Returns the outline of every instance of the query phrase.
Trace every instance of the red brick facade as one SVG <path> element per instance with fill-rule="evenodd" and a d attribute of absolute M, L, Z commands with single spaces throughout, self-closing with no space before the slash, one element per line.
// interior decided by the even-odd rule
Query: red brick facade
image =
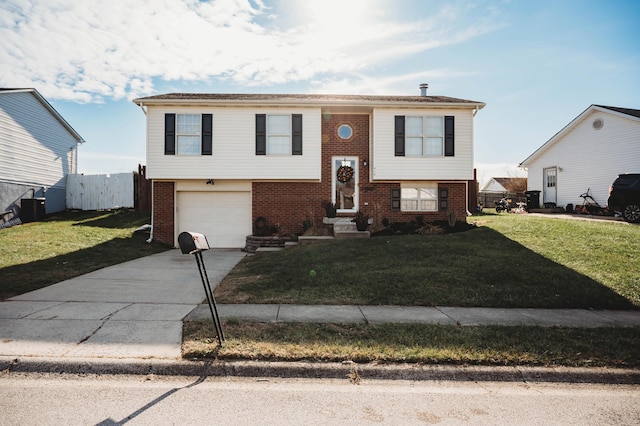
<path fill-rule="evenodd" d="M 437 212 L 402 212 L 398 209 L 392 209 L 392 190 L 400 188 L 400 182 L 370 183 L 369 168 L 369 115 L 345 114 L 330 114 L 324 113 L 322 121 L 322 183 L 254 182 L 252 186 L 253 220 L 260 216 L 266 217 L 270 224 L 279 224 L 287 233 L 297 233 L 302 231 L 302 222 L 311 214 L 316 221 L 321 221 L 325 214 L 322 204 L 322 200 L 331 200 L 332 186 L 332 157 L 359 157 L 359 206 L 362 211 L 379 221 L 385 218 L 392 222 L 410 221 L 420 214 L 427 221 L 446 220 L 448 211 L 454 212 L 458 220 L 466 221 L 466 182 L 448 182 L 439 184 L 439 190 L 446 189 L 448 208 Z M 338 135 L 337 130 L 341 124 L 349 124 L 353 130 L 353 136 L 347 140 L 342 140 Z M 367 166 L 362 165 L 366 159 Z"/>
<path fill-rule="evenodd" d="M 174 245 L 174 237 L 175 219 L 174 215 L 175 209 L 175 199 L 174 182 L 157 182 L 153 181 L 153 211 L 152 215 L 153 227 L 153 240 Z"/>

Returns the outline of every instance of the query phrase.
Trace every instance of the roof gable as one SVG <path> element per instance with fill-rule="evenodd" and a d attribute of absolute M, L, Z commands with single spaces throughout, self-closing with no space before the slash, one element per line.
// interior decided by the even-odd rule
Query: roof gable
<path fill-rule="evenodd" d="M 635 121 L 640 122 L 640 110 L 616 107 L 598 105 L 592 104 L 579 115 L 535 151 L 532 154 L 519 164 L 520 167 L 527 167 L 535 158 L 562 138 L 571 131 L 584 120 L 593 112 L 598 111 L 625 117 L 626 118 Z"/>
<path fill-rule="evenodd" d="M 71 126 L 39 92 L 34 88 L 0 88 L 0 96 L 5 94 L 18 93 L 30 93 L 50 112 L 52 116 L 58 120 L 61 124 L 72 136 L 79 143 L 84 143 L 85 141 Z"/>

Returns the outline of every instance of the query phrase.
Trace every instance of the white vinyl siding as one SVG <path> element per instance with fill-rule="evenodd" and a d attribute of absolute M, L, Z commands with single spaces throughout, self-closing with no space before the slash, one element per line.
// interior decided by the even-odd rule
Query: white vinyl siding
<path fill-rule="evenodd" d="M 590 188 L 590 194 L 602 206 L 606 206 L 608 198 L 608 189 L 619 173 L 640 172 L 640 119 L 594 109 L 552 144 L 541 152 L 526 165 L 528 169 L 528 190 L 544 190 L 544 170 L 551 167 L 557 167 L 555 186 L 558 207 L 564 207 L 568 204 L 581 205 L 583 200 L 579 196 Z M 593 129 L 592 122 L 600 117 L 605 125 L 599 130 Z M 543 193 L 539 199 L 543 202 Z"/>
<path fill-rule="evenodd" d="M 17 93 L 3 93 L 0 97 L 0 181 L 26 185 L 52 187 L 65 189 L 65 176 L 76 171 L 76 151 L 77 141 L 52 113 L 30 92 L 21 92 Z"/>
<path fill-rule="evenodd" d="M 273 108 L 149 107 L 147 118 L 147 177 L 153 179 L 232 179 L 273 180 L 300 180 L 319 181 L 321 177 L 321 112 L 319 108 Z M 164 113 L 189 114 L 212 114 L 214 123 L 212 131 L 212 156 L 164 156 Z M 302 114 L 303 126 L 303 155 L 275 155 L 255 156 L 255 114 L 282 115 Z"/>
<path fill-rule="evenodd" d="M 371 181 L 390 180 L 473 180 L 473 119 L 472 110 L 444 109 L 421 110 L 415 109 L 401 110 L 383 109 L 374 109 L 372 121 L 371 176 Z M 407 117 L 441 118 L 445 116 L 455 116 L 455 156 L 446 157 L 441 154 L 432 154 L 428 156 L 412 156 L 408 150 L 405 156 L 395 156 L 394 149 L 394 122 L 396 114 Z M 435 145 L 442 143 L 439 135 L 429 133 L 420 137 L 428 136 L 424 148 L 432 144 L 432 153 L 436 152 Z M 404 138 L 409 136 L 408 130 Z M 405 149 L 410 149 L 405 144 Z"/>

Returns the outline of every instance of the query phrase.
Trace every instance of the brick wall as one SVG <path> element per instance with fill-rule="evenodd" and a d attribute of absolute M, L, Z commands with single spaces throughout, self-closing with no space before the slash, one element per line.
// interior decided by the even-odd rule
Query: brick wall
<path fill-rule="evenodd" d="M 369 166 L 363 166 L 363 160 L 369 161 L 369 116 L 354 114 L 334 114 L 324 113 L 322 121 L 322 181 L 318 183 L 260 182 L 252 184 L 253 205 L 252 212 L 253 220 L 260 216 L 266 217 L 271 225 L 279 224 L 287 233 L 302 233 L 302 223 L 307 216 L 311 216 L 320 224 L 325 214 L 321 201 L 331 199 L 332 168 L 331 161 L 333 156 L 359 157 L 359 204 L 362 211 L 378 220 L 385 218 L 392 222 L 410 221 L 420 214 L 426 221 L 447 220 L 447 211 L 402 213 L 391 208 L 391 189 L 401 188 L 399 183 L 369 183 Z M 466 221 L 466 182 L 440 183 L 439 189 L 448 189 L 448 209 L 456 214 L 457 220 Z M 355 132 L 349 140 L 343 140 L 338 137 L 337 130 L 341 124 L 349 124 Z"/>
<path fill-rule="evenodd" d="M 174 231 L 175 225 L 174 210 L 174 182 L 153 182 L 153 240 L 174 245 Z"/>

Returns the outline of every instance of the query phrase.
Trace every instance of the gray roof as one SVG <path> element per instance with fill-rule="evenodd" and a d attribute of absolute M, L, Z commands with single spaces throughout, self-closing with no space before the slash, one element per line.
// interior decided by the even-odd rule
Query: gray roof
<path fill-rule="evenodd" d="M 480 108 L 484 107 L 484 103 L 475 101 L 443 96 L 390 96 L 368 95 L 341 95 L 319 94 L 230 94 L 208 93 L 170 93 L 134 99 L 135 104 L 163 103 L 167 101 L 175 101 L 181 103 L 189 102 L 204 103 L 208 102 L 217 103 L 285 103 L 308 104 L 326 104 L 346 105 L 350 104 L 363 106 L 369 104 L 412 104 L 416 105 L 435 104 L 455 104 Z"/>
<path fill-rule="evenodd" d="M 599 105 L 595 105 L 595 106 L 611 110 L 617 112 L 629 115 L 640 118 L 640 110 L 636 109 L 623 108 L 610 106 Z"/>

